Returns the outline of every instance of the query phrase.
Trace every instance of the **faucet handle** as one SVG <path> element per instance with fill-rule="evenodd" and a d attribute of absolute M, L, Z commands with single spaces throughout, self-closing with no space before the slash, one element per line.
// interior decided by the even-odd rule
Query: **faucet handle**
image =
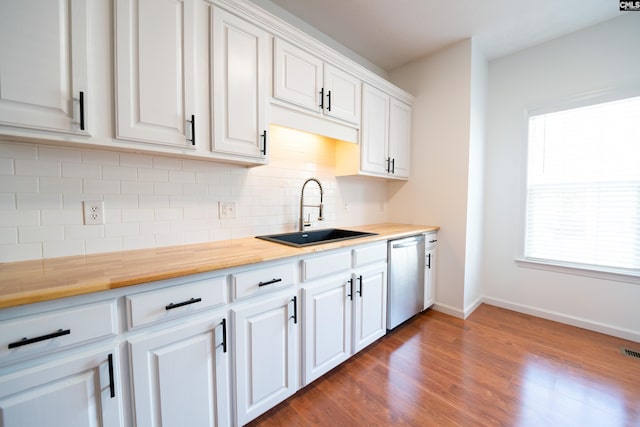
<path fill-rule="evenodd" d="M 306 227 L 310 227 L 311 225 L 310 214 L 310 212 L 307 216 L 306 220 L 303 222 L 303 226 Z"/>

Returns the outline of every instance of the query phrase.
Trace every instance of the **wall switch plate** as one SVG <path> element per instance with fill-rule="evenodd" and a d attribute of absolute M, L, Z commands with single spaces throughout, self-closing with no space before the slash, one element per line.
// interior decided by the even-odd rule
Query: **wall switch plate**
<path fill-rule="evenodd" d="M 236 202 L 219 202 L 219 218 L 222 219 L 232 219 L 236 218 Z"/>
<path fill-rule="evenodd" d="M 86 225 L 92 225 L 105 224 L 104 211 L 104 201 L 83 201 L 84 223 Z"/>

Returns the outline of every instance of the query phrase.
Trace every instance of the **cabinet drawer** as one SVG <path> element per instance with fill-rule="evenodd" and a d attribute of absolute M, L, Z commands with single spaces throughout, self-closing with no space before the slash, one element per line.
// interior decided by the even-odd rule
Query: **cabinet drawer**
<path fill-rule="evenodd" d="M 382 262 L 387 262 L 387 246 L 386 241 L 385 243 L 353 249 L 354 255 L 354 267 L 359 267 L 375 263 Z"/>
<path fill-rule="evenodd" d="M 43 353 L 50 353 L 60 349 L 103 338 L 116 336 L 118 332 L 117 323 L 117 313 L 115 300 L 111 300 L 90 304 L 28 316 L 7 321 L 0 322 L 0 365 L 18 358 L 22 359 L 26 357 Z"/>
<path fill-rule="evenodd" d="M 348 271 L 351 267 L 351 251 L 343 251 L 335 253 L 306 259 L 302 260 L 302 280 L 307 281 L 328 276 L 332 274 Z"/>
<path fill-rule="evenodd" d="M 295 281 L 294 267 L 294 263 L 286 263 L 232 274 L 232 291 L 234 299 L 238 299 L 293 285 Z"/>
<path fill-rule="evenodd" d="M 128 313 L 129 329 L 134 328 L 187 315 L 197 311 L 222 305 L 227 302 L 227 295 L 226 276 L 212 278 L 132 295 L 126 297 Z"/>

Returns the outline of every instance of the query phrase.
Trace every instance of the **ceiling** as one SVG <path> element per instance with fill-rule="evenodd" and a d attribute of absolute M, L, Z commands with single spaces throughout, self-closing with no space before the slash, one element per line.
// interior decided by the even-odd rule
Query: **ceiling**
<path fill-rule="evenodd" d="M 477 40 L 486 56 L 490 60 L 572 32 L 620 15 L 618 1 L 610 0 L 474 0 L 446 1 L 442 0 L 271 0 L 271 2 L 291 13 L 379 67 L 388 71 L 448 45 L 472 36 Z"/>

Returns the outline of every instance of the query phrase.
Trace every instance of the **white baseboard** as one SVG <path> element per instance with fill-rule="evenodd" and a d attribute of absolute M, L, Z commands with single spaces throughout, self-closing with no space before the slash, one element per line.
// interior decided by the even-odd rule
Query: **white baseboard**
<path fill-rule="evenodd" d="M 465 319 L 476 309 L 482 304 L 484 299 L 483 296 L 479 296 L 475 301 L 464 309 L 464 319 Z"/>
<path fill-rule="evenodd" d="M 465 317 L 463 311 L 457 308 L 444 304 L 438 303 L 436 303 L 432 306 L 433 310 L 441 312 L 448 315 L 462 319 L 466 318 Z"/>
<path fill-rule="evenodd" d="M 606 324 L 551 311 L 515 303 L 500 299 L 488 297 L 484 297 L 481 302 L 491 305 L 511 310 L 562 323 L 625 339 L 637 342 L 640 342 L 640 332 L 614 326 Z"/>

